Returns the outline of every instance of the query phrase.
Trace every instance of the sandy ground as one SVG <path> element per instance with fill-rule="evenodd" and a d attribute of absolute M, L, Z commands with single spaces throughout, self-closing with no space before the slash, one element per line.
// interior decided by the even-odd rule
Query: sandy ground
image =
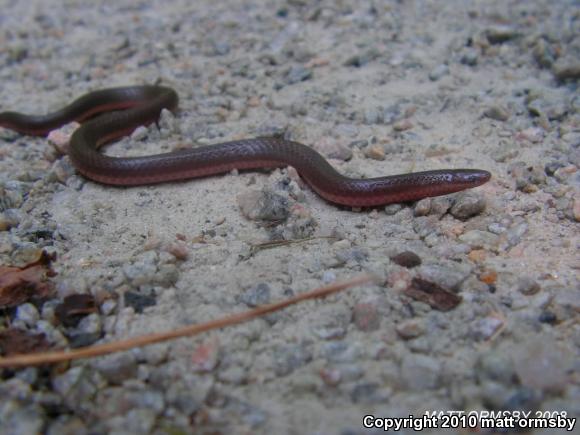
<path fill-rule="evenodd" d="M 186 182 L 131 188 L 112 188 L 86 180 L 42 138 L 31 138 L 0 130 L 0 265 L 23 265 L 43 249 L 56 254 L 55 298 L 1 311 L 1 329 L 16 327 L 46 336 L 53 345 L 67 346 L 111 341 L 209 320 L 369 271 L 378 275 L 382 284 L 361 286 L 325 300 L 305 303 L 259 320 L 203 336 L 71 364 L 57 369 L 4 370 L 1 377 L 0 432 L 7 434 L 166 434 L 209 433 L 352 434 L 382 432 L 363 428 L 363 417 L 420 417 L 427 411 L 523 411 L 558 417 L 580 415 L 579 235 L 580 205 L 580 98 L 578 92 L 580 10 L 574 1 L 310 2 L 109 1 L 0 1 L 0 109 L 39 114 L 56 110 L 87 91 L 113 86 L 159 83 L 175 88 L 180 96 L 180 113 L 107 148 L 110 155 L 142 155 L 260 135 L 281 134 L 322 151 L 343 174 L 365 177 L 441 168 L 481 168 L 493 173 L 492 181 L 466 194 L 371 210 L 352 210 L 331 205 L 312 192 L 291 169 L 237 173 Z M 54 307 L 74 292 L 94 295 L 100 309 L 73 326 L 59 325 Z M 460 295 L 462 303 L 444 312 L 407 294 L 414 278 L 422 278 Z M 422 263 L 413 269 L 392 259 L 402 252 L 413 252 Z M 256 251 L 256 244 L 291 239 L 298 242 Z M 257 198 L 280 213 L 275 220 L 252 201 Z"/>

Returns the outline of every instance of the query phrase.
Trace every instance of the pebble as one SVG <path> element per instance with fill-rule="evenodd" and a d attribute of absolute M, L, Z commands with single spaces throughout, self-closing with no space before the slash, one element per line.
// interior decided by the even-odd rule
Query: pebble
<path fill-rule="evenodd" d="M 422 279 L 436 284 L 446 289 L 453 290 L 458 289 L 461 284 L 472 272 L 472 267 L 466 264 L 457 264 L 452 266 L 448 266 L 437 264 L 424 264 L 418 268 L 417 273 Z"/>
<path fill-rule="evenodd" d="M 391 256 L 390 258 L 394 263 L 406 268 L 413 268 L 419 266 L 422 262 L 420 257 L 415 253 L 411 251 L 404 251 Z"/>
<path fill-rule="evenodd" d="M 29 303 L 25 303 L 18 306 L 16 312 L 16 319 L 24 323 L 28 328 L 33 327 L 40 318 L 40 315 L 37 308 L 33 304 Z"/>
<path fill-rule="evenodd" d="M 554 303 L 554 309 L 558 318 L 564 320 L 576 318 L 580 313 L 580 288 L 559 288 L 553 301 Z"/>
<path fill-rule="evenodd" d="M 262 191 L 251 190 L 238 195 L 237 199 L 240 210 L 245 217 L 251 220 L 280 221 L 286 220 L 290 213 L 290 204 L 287 198 L 268 190 L 260 190 Z"/>
<path fill-rule="evenodd" d="M 142 313 L 145 308 L 156 305 L 157 301 L 156 295 L 153 293 L 146 294 L 135 291 L 126 291 L 123 293 L 124 303 L 125 305 L 133 308 L 136 313 Z"/>
<path fill-rule="evenodd" d="M 528 105 L 529 113 L 535 116 L 544 117 L 551 121 L 556 120 L 562 120 L 567 114 L 569 109 L 568 104 L 559 97 L 556 96 L 552 97 L 545 97 L 532 100 Z"/>
<path fill-rule="evenodd" d="M 368 147 L 367 147 L 364 152 L 366 157 L 374 160 L 378 160 L 380 161 L 385 160 L 386 155 L 383 147 L 378 145 L 372 145 Z"/>
<path fill-rule="evenodd" d="M 270 286 L 266 283 L 260 283 L 255 286 L 247 290 L 239 295 L 239 300 L 244 303 L 248 306 L 253 308 L 262 305 L 269 304 L 271 297 L 271 290 Z"/>
<path fill-rule="evenodd" d="M 509 111 L 504 107 L 498 104 L 495 104 L 490 106 L 484 111 L 484 115 L 489 118 L 499 121 L 505 122 L 509 119 L 510 115 Z"/>
<path fill-rule="evenodd" d="M 102 324 L 100 315 L 97 313 L 92 313 L 87 316 L 83 317 L 77 325 L 75 333 L 82 334 L 90 334 L 100 336 L 102 329 Z"/>
<path fill-rule="evenodd" d="M 476 215 L 480 214 L 486 209 L 486 202 L 485 198 L 482 194 L 477 192 L 468 191 L 459 193 L 455 198 L 455 201 L 450 210 L 451 215 L 458 219 L 464 220 Z"/>
<path fill-rule="evenodd" d="M 247 378 L 246 370 L 242 367 L 238 366 L 233 366 L 225 370 L 221 370 L 218 374 L 218 379 L 222 382 L 229 384 L 236 385 L 241 385 L 246 382 Z"/>
<path fill-rule="evenodd" d="M 557 62 L 553 67 L 553 72 L 556 78 L 561 81 L 570 80 L 576 80 L 580 79 L 580 63 L 575 59 L 562 59 Z"/>
<path fill-rule="evenodd" d="M 403 206 L 400 204 L 391 204 L 386 206 L 385 206 L 383 210 L 384 210 L 385 214 L 389 216 L 392 216 L 396 214 L 403 209 Z"/>
<path fill-rule="evenodd" d="M 56 161 L 52 166 L 51 171 L 54 176 L 56 180 L 65 185 L 69 178 L 76 174 L 76 170 L 68 158 L 64 158 Z"/>
<path fill-rule="evenodd" d="M 286 83 L 290 85 L 298 83 L 307 80 L 311 78 L 313 74 L 312 70 L 299 65 L 291 67 L 286 76 Z"/>
<path fill-rule="evenodd" d="M 295 344 L 289 344 L 287 345 L 280 346 L 274 351 L 273 360 L 274 370 L 277 376 L 285 376 L 291 373 L 298 368 L 303 366 L 312 360 L 312 353 L 307 349 L 305 345 Z"/>
<path fill-rule="evenodd" d="M 452 206 L 453 202 L 453 197 L 449 196 L 443 196 L 439 197 L 431 198 L 431 205 L 429 214 L 436 216 L 440 218 L 444 216 L 448 212 Z M 456 197 L 455 200 L 456 202 L 458 197 Z"/>
<path fill-rule="evenodd" d="M 49 426 L 46 431 L 46 435 L 73 435 L 84 434 L 89 433 L 89 430 L 79 417 L 71 416 L 59 416 L 58 418 L 51 422 Z"/>
<path fill-rule="evenodd" d="M 436 359 L 428 356 L 417 354 L 405 355 L 401 363 L 401 379 L 408 388 L 415 391 L 423 391 L 437 388 L 441 381 L 441 363 Z"/>
<path fill-rule="evenodd" d="M 511 247 L 515 246 L 520 243 L 523 236 L 526 235 L 529 229 L 529 224 L 526 222 L 523 222 L 516 224 L 509 228 L 507 232 L 505 233 L 507 245 Z"/>
<path fill-rule="evenodd" d="M 553 47 L 546 39 L 542 38 L 538 38 L 533 48 L 533 54 L 534 58 L 539 65 L 543 68 L 550 68 L 554 64 L 556 57 L 556 53 Z"/>
<path fill-rule="evenodd" d="M 22 404 L 15 400 L 3 400 L 0 406 L 0 432 L 7 435 L 34 434 L 41 434 L 46 424 L 45 419 L 45 413 L 41 406 L 33 403 L 27 404 Z"/>
<path fill-rule="evenodd" d="M 516 140 L 524 140 L 528 141 L 532 143 L 538 143 L 542 142 L 545 136 L 545 132 L 542 128 L 536 127 L 530 127 L 519 132 L 515 135 Z"/>
<path fill-rule="evenodd" d="M 572 213 L 573 217 L 575 221 L 580 222 L 580 194 L 574 194 L 573 200 Z"/>
<path fill-rule="evenodd" d="M 541 288 L 537 281 L 530 277 L 523 276 L 518 279 L 517 286 L 517 290 L 521 293 L 528 296 L 533 295 L 539 292 Z"/>
<path fill-rule="evenodd" d="M 510 352 L 496 348 L 480 354 L 478 361 L 476 363 L 476 368 L 475 372 L 482 383 L 489 381 L 499 382 L 505 385 L 510 386 L 515 383 L 515 369 L 513 359 Z"/>
<path fill-rule="evenodd" d="M 472 49 L 466 49 L 462 54 L 460 60 L 461 63 L 468 66 L 476 66 L 478 63 L 479 59 L 479 55 L 477 51 Z"/>
<path fill-rule="evenodd" d="M 92 367 L 100 373 L 109 384 L 116 385 L 122 384 L 125 380 L 134 378 L 137 375 L 138 365 L 135 355 L 131 352 L 122 352 L 104 356 L 94 360 L 92 363 Z"/>
<path fill-rule="evenodd" d="M 406 340 L 417 338 L 425 333 L 425 327 L 424 322 L 420 319 L 409 319 L 399 323 L 396 327 L 396 331 L 400 337 Z"/>
<path fill-rule="evenodd" d="M 387 402 L 392 393 L 387 388 L 380 388 L 379 383 L 369 382 L 365 382 L 355 385 L 350 394 L 350 398 L 354 403 L 371 404 Z"/>
<path fill-rule="evenodd" d="M 338 141 L 334 139 L 330 138 L 323 138 L 314 143 L 313 147 L 319 152 L 328 158 L 337 159 L 337 160 L 346 161 L 350 160 L 352 158 L 353 154 L 352 150 Z"/>
<path fill-rule="evenodd" d="M 561 391 L 568 382 L 568 370 L 571 368 L 572 360 L 570 355 L 553 342 L 553 338 L 547 337 L 534 337 L 513 347 L 511 350 L 515 364 L 515 370 L 522 385 L 542 390 L 548 392 L 552 392 Z"/>
<path fill-rule="evenodd" d="M 208 339 L 196 347 L 191 356 L 192 368 L 194 372 L 205 373 L 211 372 L 216 368 L 220 361 L 221 355 L 221 348 L 218 340 L 214 338 L 215 339 Z"/>
<path fill-rule="evenodd" d="M 430 198 L 426 198 L 419 200 L 415 205 L 413 210 L 415 216 L 428 216 L 431 210 L 432 199 Z"/>
<path fill-rule="evenodd" d="M 370 125 L 377 124 L 381 124 L 383 121 L 383 112 L 381 108 L 368 108 L 364 110 L 364 111 L 363 117 L 365 124 Z"/>
<path fill-rule="evenodd" d="M 55 376 L 52 380 L 52 387 L 64 400 L 64 401 L 71 409 L 82 410 L 94 405 L 93 400 L 98 388 L 90 378 L 89 370 L 85 367 L 81 366 L 75 366 L 60 375 Z"/>
<path fill-rule="evenodd" d="M 509 41 L 519 36 L 519 34 L 514 27 L 507 25 L 496 25 L 485 29 L 484 33 L 489 43 L 494 44 L 501 44 L 505 42 Z"/>
<path fill-rule="evenodd" d="M 375 304 L 367 303 L 359 303 L 354 306 L 353 313 L 353 321 L 358 329 L 364 332 L 370 332 L 379 329 L 380 325 L 380 318 Z"/>
<path fill-rule="evenodd" d="M 449 73 L 449 69 L 447 65 L 443 64 L 440 64 L 430 71 L 429 75 L 429 79 L 432 81 L 437 81 Z"/>
<path fill-rule="evenodd" d="M 497 317 L 490 316 L 480 319 L 476 320 L 472 326 L 472 335 L 475 340 L 481 341 L 485 341 L 491 339 L 504 324 L 503 320 Z"/>
<path fill-rule="evenodd" d="M 499 237 L 497 235 L 487 231 L 481 230 L 470 230 L 459 236 L 459 240 L 469 245 L 473 249 L 484 249 L 491 250 L 495 249 L 498 245 L 499 241 Z"/>

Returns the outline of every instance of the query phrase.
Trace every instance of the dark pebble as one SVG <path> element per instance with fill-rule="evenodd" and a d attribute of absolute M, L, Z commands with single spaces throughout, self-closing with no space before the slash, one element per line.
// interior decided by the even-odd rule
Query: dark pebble
<path fill-rule="evenodd" d="M 413 252 L 409 251 L 405 251 L 391 256 L 390 259 L 396 264 L 406 268 L 413 268 L 420 265 L 422 263 L 421 259 L 418 255 Z"/>
<path fill-rule="evenodd" d="M 126 306 L 130 306 L 134 309 L 136 313 L 142 313 L 145 308 L 156 305 L 156 296 L 153 291 L 147 295 L 134 291 L 128 291 L 124 293 L 124 302 Z"/>
<path fill-rule="evenodd" d="M 552 325 L 556 324 L 558 320 L 556 315 L 552 312 L 547 310 L 542 312 L 538 318 L 538 321 L 542 323 L 546 323 L 547 324 Z"/>

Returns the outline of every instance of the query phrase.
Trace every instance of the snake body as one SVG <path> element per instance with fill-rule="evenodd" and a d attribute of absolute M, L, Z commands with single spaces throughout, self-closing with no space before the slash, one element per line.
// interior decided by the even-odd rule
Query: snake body
<path fill-rule="evenodd" d="M 444 169 L 365 179 L 348 178 L 336 171 L 323 156 L 310 147 L 297 142 L 271 137 L 247 139 L 141 157 L 111 157 L 98 152 L 102 145 L 129 134 L 138 127 L 156 122 L 164 108 L 174 112 L 178 107 L 178 96 L 173 89 L 162 86 L 145 85 L 98 90 L 84 95 L 58 111 L 40 116 L 11 112 L 0 112 L 0 126 L 25 134 L 43 136 L 66 123 L 76 121 L 83 123 L 72 135 L 69 153 L 72 163 L 82 175 L 99 183 L 124 186 L 151 184 L 213 175 L 227 172 L 233 169 L 248 169 L 293 166 L 314 191 L 329 202 L 350 206 L 374 206 L 415 200 L 447 194 L 478 186 L 488 181 L 491 176 L 489 172 L 477 169 Z"/>

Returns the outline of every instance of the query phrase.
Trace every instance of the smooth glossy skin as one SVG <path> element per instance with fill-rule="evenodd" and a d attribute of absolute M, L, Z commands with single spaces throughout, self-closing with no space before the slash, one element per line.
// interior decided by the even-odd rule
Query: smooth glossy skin
<path fill-rule="evenodd" d="M 84 122 L 72 135 L 69 153 L 71 160 L 79 172 L 88 178 L 101 183 L 122 186 L 151 184 L 206 176 L 228 172 L 233 169 L 245 169 L 293 166 L 317 194 L 331 202 L 349 206 L 375 206 L 408 201 L 447 194 L 478 186 L 488 181 L 492 175 L 488 171 L 473 169 L 446 169 L 366 179 L 354 179 L 345 177 L 339 173 L 317 152 L 308 146 L 292 141 L 267 137 L 235 141 L 142 157 L 110 157 L 98 152 L 100 146 L 130 133 L 139 126 L 155 122 L 164 108 L 174 111 L 178 104 L 178 96 L 172 89 L 160 86 L 135 86 L 100 90 L 84 95 L 59 111 L 44 116 L 34 116 L 11 112 L 0 112 L 0 126 L 31 135 L 44 135 L 66 123 L 73 121 Z"/>

